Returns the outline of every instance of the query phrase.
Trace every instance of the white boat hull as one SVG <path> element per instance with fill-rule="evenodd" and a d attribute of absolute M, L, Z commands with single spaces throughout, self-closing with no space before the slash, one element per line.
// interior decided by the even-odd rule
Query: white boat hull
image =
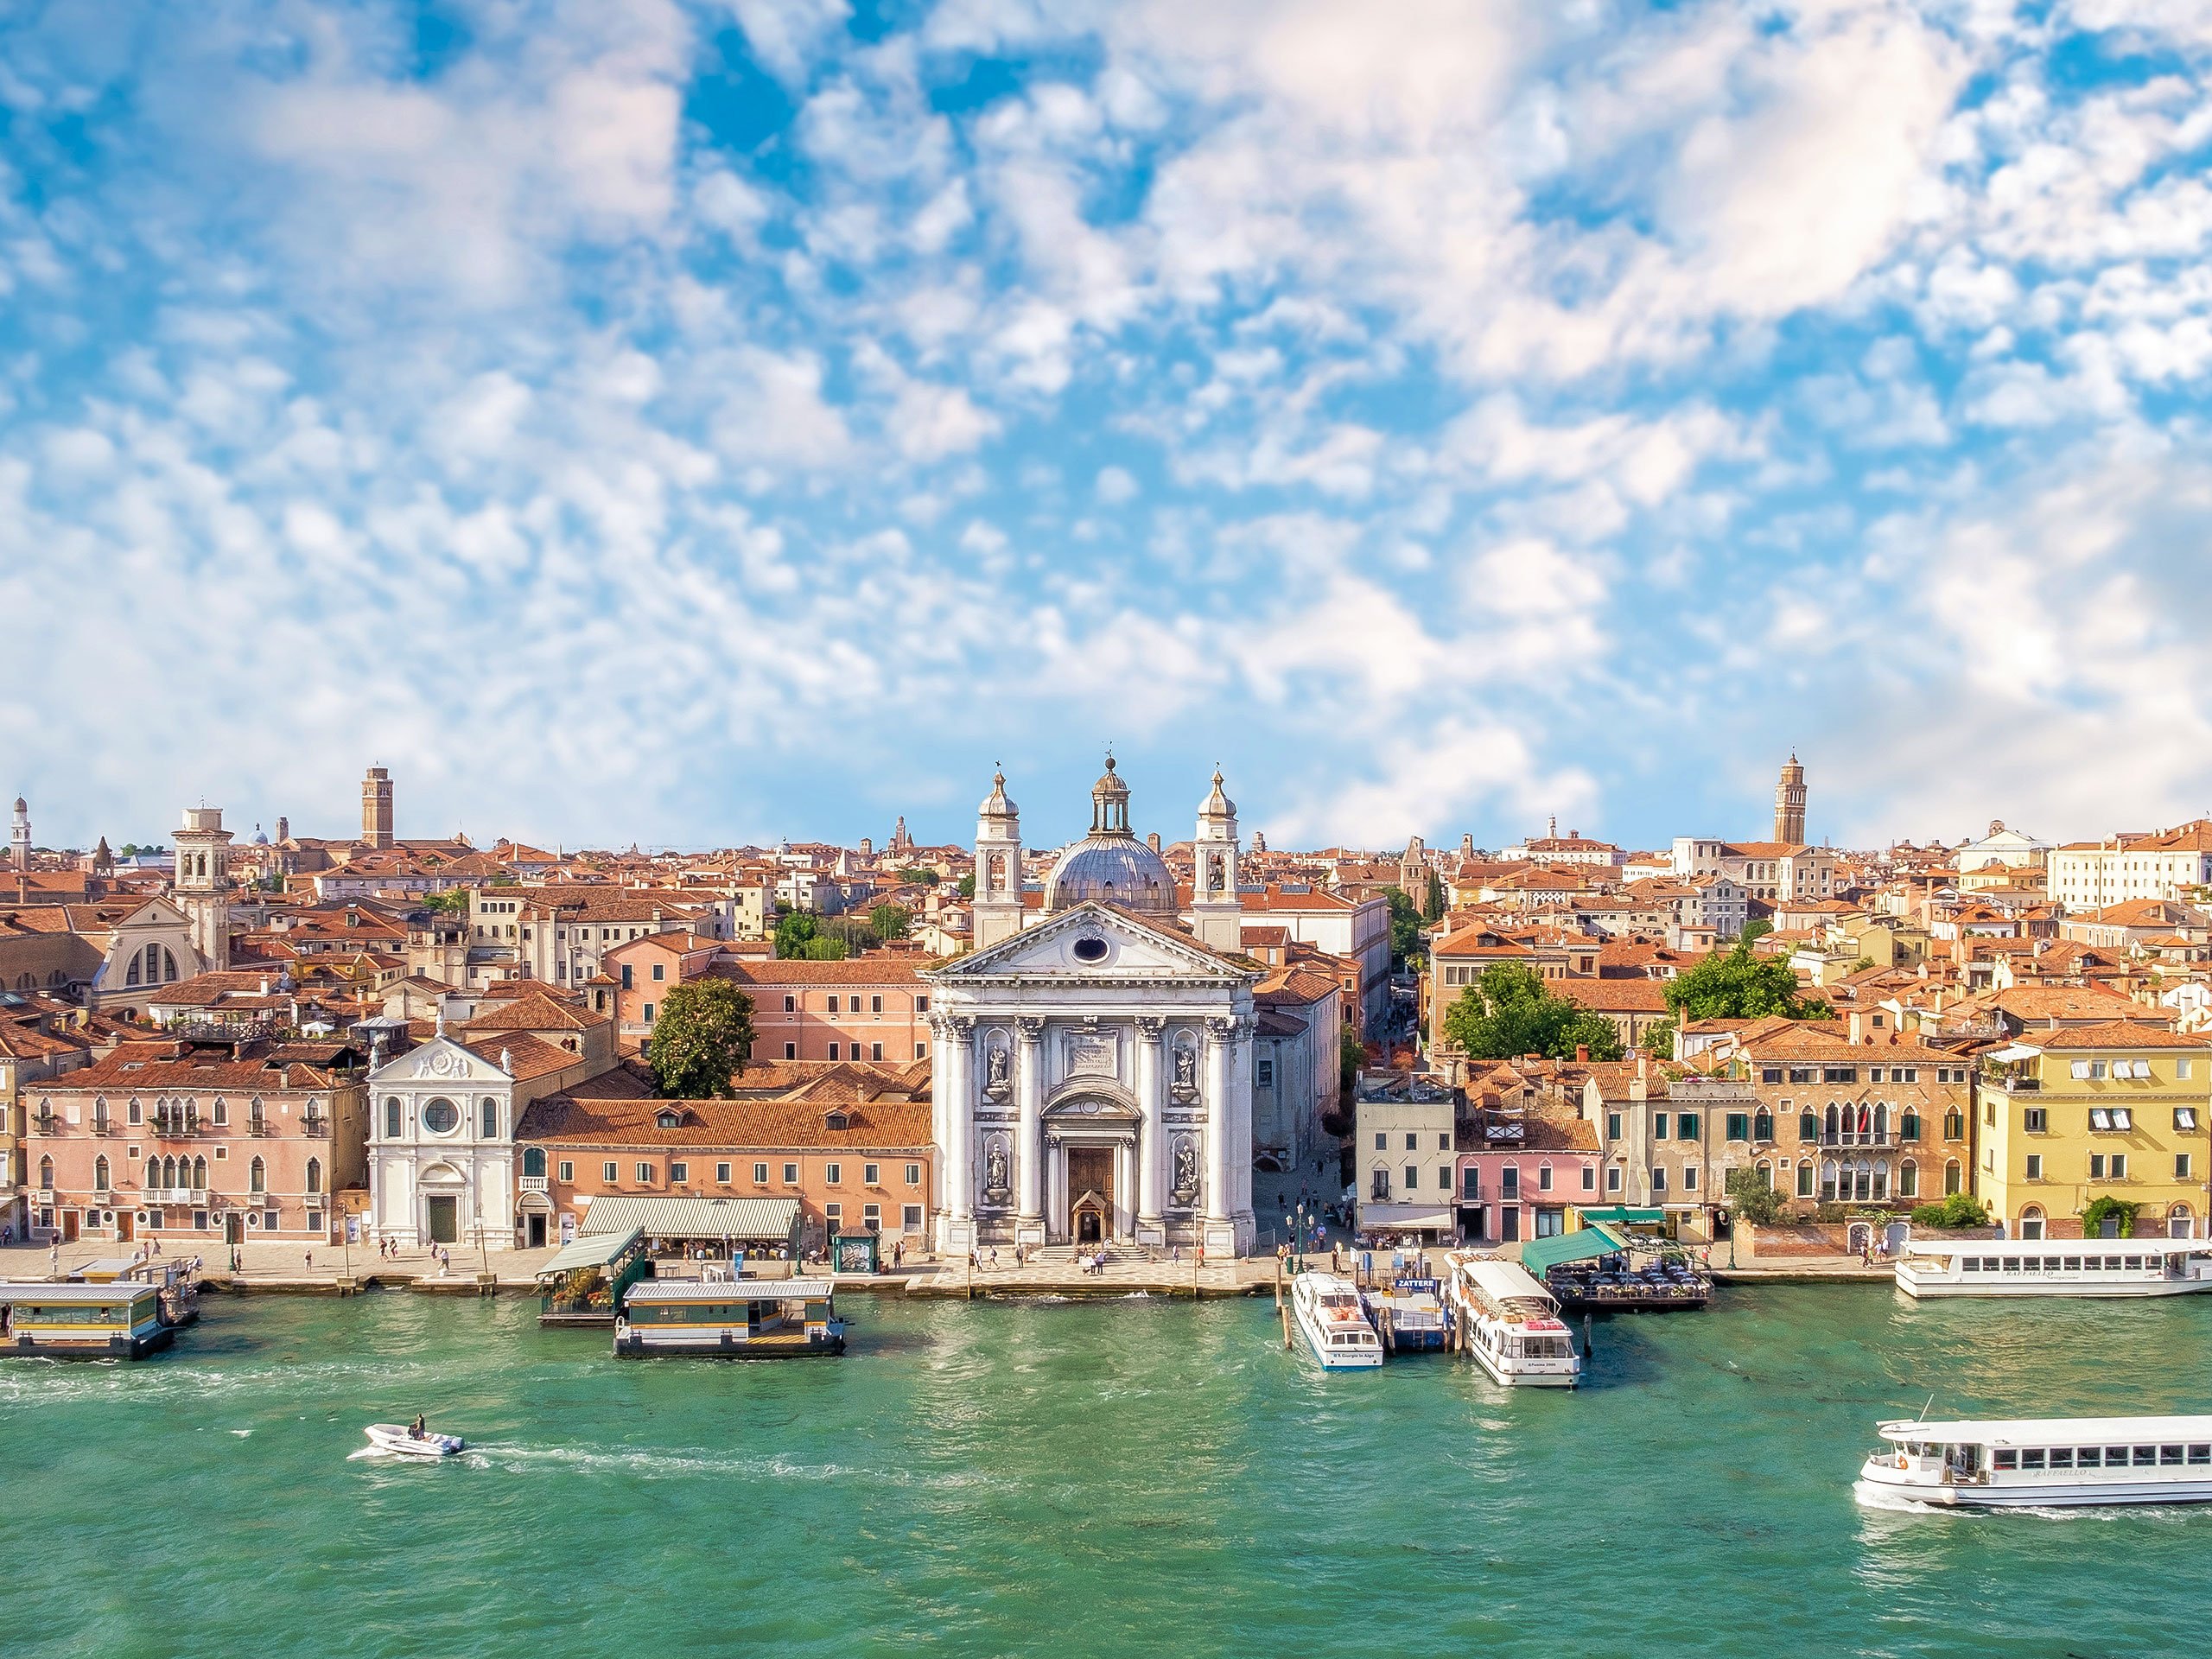
<path fill-rule="evenodd" d="M 1900 1273 L 1897 1277 L 1897 1289 L 1916 1299 L 1953 1297 L 1985 1299 L 2011 1297 L 2113 1299 L 2170 1296 L 2212 1291 L 2212 1281 L 2152 1280 L 2135 1281 L 2069 1281 L 1971 1282 L 1952 1281 L 1921 1281 Z"/>
<path fill-rule="evenodd" d="M 1365 1369 L 1381 1366 L 1383 1357 L 1380 1347 L 1331 1350 L 1325 1333 L 1319 1331 L 1301 1311 L 1296 1317 L 1294 1322 L 1308 1349 L 1322 1369 L 1329 1370 Z"/>
<path fill-rule="evenodd" d="M 460 1436 L 429 1433 L 418 1439 L 410 1434 L 407 1427 L 400 1425 L 371 1425 L 364 1433 L 374 1449 L 391 1455 L 431 1460 L 454 1456 L 466 1449 L 466 1441 Z"/>
<path fill-rule="evenodd" d="M 1929 1485 L 1862 1478 L 1853 1485 L 1855 1500 L 1867 1507 L 1890 1507 L 1900 1503 L 1944 1508 L 1973 1509 L 2031 1509 L 2212 1503 L 2212 1478 L 2199 1477 L 2182 1481 L 2156 1482 L 2026 1483 L 2000 1485 Z"/>

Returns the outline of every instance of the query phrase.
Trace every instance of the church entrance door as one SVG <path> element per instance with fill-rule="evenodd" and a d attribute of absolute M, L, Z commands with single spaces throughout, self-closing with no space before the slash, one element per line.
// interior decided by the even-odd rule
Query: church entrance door
<path fill-rule="evenodd" d="M 1114 1147 L 1072 1146 L 1068 1148 L 1067 1191 L 1073 1195 L 1070 1219 L 1070 1235 L 1078 1244 L 1103 1243 L 1109 1233 L 1114 1197 Z"/>
<path fill-rule="evenodd" d="M 433 1243 L 449 1244 L 459 1242 L 458 1198 L 454 1195 L 434 1195 L 427 1198 L 429 1231 Z"/>

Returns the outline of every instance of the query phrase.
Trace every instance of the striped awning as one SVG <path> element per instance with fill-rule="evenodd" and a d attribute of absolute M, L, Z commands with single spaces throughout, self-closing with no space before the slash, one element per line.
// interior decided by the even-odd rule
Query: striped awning
<path fill-rule="evenodd" d="M 655 1239 L 709 1242 L 728 1239 L 779 1244 L 792 1243 L 798 1236 L 800 1207 L 795 1198 L 711 1198 L 611 1194 L 597 1197 L 585 1211 L 581 1231 L 586 1236 L 638 1231 Z"/>

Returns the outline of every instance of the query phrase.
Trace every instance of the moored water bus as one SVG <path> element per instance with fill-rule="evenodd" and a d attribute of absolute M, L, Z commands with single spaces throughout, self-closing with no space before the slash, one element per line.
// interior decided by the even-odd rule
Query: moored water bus
<path fill-rule="evenodd" d="M 137 1280 L 117 1280 L 107 1283 L 0 1282 L 0 1353 L 60 1358 L 143 1358 L 171 1344 L 176 1328 L 163 1315 L 162 1286 Z"/>
<path fill-rule="evenodd" d="M 1506 1386 L 1577 1387 L 1581 1378 L 1582 1361 L 1571 1331 L 1560 1319 L 1557 1300 L 1522 1265 L 1480 1252 L 1461 1252 L 1452 1255 L 1448 1294 L 1463 1348 L 1471 1352 L 1492 1379 Z"/>
<path fill-rule="evenodd" d="M 834 1312 L 834 1284 L 828 1279 L 711 1278 L 702 1280 L 642 1280 L 627 1287 L 614 1328 L 614 1352 L 620 1357 L 716 1357 L 739 1359 L 841 1355 L 845 1346 L 846 1322 Z"/>
<path fill-rule="evenodd" d="M 2038 1507 L 2212 1502 L 2212 1415 L 2037 1420 L 1895 1421 L 1878 1425 L 1883 1446 L 1865 1461 L 1853 1491 L 1859 1502 L 1875 1506 L 1916 1505 L 1977 1508 Z"/>
<path fill-rule="evenodd" d="M 1897 1288 L 1913 1297 L 2056 1295 L 2095 1298 L 2162 1296 L 2212 1291 L 2212 1241 L 2130 1238 L 1924 1240 L 1909 1237 L 1894 1270 Z"/>
<path fill-rule="evenodd" d="M 1360 1294 L 1351 1281 L 1331 1273 L 1315 1270 L 1300 1274 L 1292 1281 L 1291 1302 L 1294 1321 L 1318 1363 L 1325 1370 L 1363 1369 L 1381 1365 L 1383 1355 L 1380 1339 L 1361 1305 Z"/>

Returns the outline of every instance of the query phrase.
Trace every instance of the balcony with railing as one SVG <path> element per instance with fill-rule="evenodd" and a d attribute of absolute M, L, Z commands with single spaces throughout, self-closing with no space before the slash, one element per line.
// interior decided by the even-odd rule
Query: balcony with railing
<path fill-rule="evenodd" d="M 523 1175 L 518 1178 L 520 1192 L 543 1193 L 549 1190 L 549 1179 L 544 1176 Z"/>
<path fill-rule="evenodd" d="M 269 1122 L 266 1117 L 259 1114 L 255 1114 L 249 1118 L 247 1127 L 249 1135 L 266 1137 L 270 1132 Z"/>
<path fill-rule="evenodd" d="M 176 1188 L 149 1187 L 143 1191 L 143 1202 L 148 1205 L 204 1207 L 209 1203 L 209 1190 L 188 1187 Z"/>
<path fill-rule="evenodd" d="M 30 1128 L 35 1133 L 44 1135 L 58 1134 L 61 1122 L 60 1116 L 50 1110 L 34 1114 L 29 1118 Z"/>
<path fill-rule="evenodd" d="M 97 1136 L 111 1136 L 118 1132 L 118 1126 L 113 1119 L 105 1115 L 99 1115 L 92 1119 L 90 1125 L 91 1132 Z"/>
<path fill-rule="evenodd" d="M 1898 1136 L 1892 1131 L 1853 1131 L 1829 1130 L 1821 1135 L 1819 1144 L 1825 1148 L 1891 1148 L 1898 1144 Z"/>
<path fill-rule="evenodd" d="M 328 1138 L 332 1131 L 330 1119 L 310 1113 L 302 1120 L 302 1134 L 307 1137 L 321 1139 Z"/>
<path fill-rule="evenodd" d="M 196 1111 L 188 1110 L 182 1112 L 157 1110 L 151 1120 L 154 1135 L 158 1138 L 177 1138 L 195 1135 L 200 1132 L 201 1125 Z"/>

